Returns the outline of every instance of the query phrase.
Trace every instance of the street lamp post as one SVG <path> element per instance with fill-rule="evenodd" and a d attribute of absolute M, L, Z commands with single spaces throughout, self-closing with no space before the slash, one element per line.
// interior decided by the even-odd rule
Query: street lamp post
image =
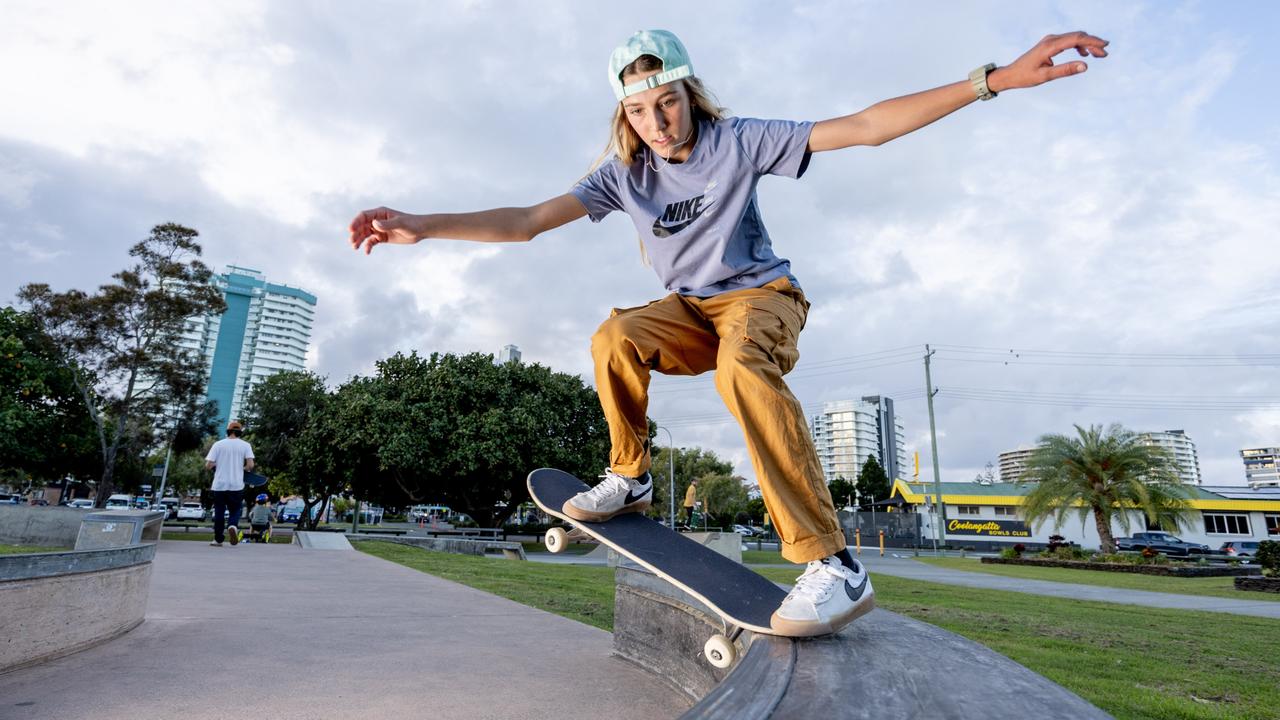
<path fill-rule="evenodd" d="M 666 432 L 668 436 L 669 476 L 669 527 L 675 531 L 674 488 L 674 444 L 670 430 L 658 425 L 656 429 Z"/>

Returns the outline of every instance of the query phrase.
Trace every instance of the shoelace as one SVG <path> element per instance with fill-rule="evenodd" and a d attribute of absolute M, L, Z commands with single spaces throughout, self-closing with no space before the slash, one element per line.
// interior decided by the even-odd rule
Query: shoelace
<path fill-rule="evenodd" d="M 816 603 L 824 602 L 831 594 L 837 585 L 845 579 L 837 570 L 821 560 L 809 562 L 805 571 L 797 580 L 790 594 Z"/>
<path fill-rule="evenodd" d="M 589 490 L 587 496 L 594 501 L 598 502 L 613 494 L 620 492 L 625 494 L 629 489 L 627 483 L 618 475 L 611 472 L 606 472 L 604 480 Z"/>

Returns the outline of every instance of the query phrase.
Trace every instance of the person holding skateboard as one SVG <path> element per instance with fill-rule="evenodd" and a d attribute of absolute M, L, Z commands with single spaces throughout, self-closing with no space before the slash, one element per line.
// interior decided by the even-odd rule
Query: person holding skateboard
<path fill-rule="evenodd" d="M 607 77 L 617 100 L 605 160 L 568 192 L 533 206 L 456 214 L 410 214 L 383 207 L 361 212 L 349 225 L 351 246 L 369 253 L 378 244 L 412 244 L 431 237 L 493 242 L 525 241 L 587 215 L 596 223 L 613 210 L 628 213 L 639 233 L 643 252 L 670 294 L 641 308 L 615 309 L 592 338 L 596 386 L 610 430 L 611 452 L 603 482 L 564 503 L 565 516 L 592 522 L 648 508 L 652 500 L 647 412 L 649 373 L 692 375 L 714 370 L 716 388 L 743 430 L 755 473 L 785 559 L 806 566 L 770 624 L 777 634 L 801 636 L 833 632 L 870 609 L 874 595 L 864 567 L 849 555 L 800 404 L 782 379 L 798 361 L 797 340 L 810 306 L 787 260 L 776 255 L 756 201 L 756 184 L 765 174 L 801 178 L 815 154 L 861 145 L 877 146 L 925 126 L 973 102 L 1083 72 L 1084 61 L 1055 65 L 1052 58 L 1073 47 L 1081 57 L 1105 57 L 1107 41 L 1083 32 L 1046 36 L 1009 66 L 984 65 L 970 72 L 965 80 L 877 103 L 859 112 L 818 122 L 727 117 L 695 74 L 686 48 L 671 31 L 638 31 L 611 53 Z"/>
<path fill-rule="evenodd" d="M 227 436 L 212 445 L 206 457 L 206 468 L 214 470 L 214 477 L 211 489 L 213 500 L 214 539 L 210 544 L 221 548 L 225 536 L 234 547 L 243 537 L 238 525 L 242 509 L 245 473 L 254 467 L 254 456 L 251 445 L 242 439 L 243 427 L 241 423 L 233 420 L 227 426 Z"/>

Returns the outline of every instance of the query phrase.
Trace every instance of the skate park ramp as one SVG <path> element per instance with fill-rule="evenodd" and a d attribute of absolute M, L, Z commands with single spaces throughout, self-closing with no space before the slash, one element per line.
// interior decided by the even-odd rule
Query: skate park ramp
<path fill-rule="evenodd" d="M 293 534 L 293 543 L 305 549 L 324 550 L 342 550 L 351 551 L 353 548 L 347 538 L 342 533 L 328 532 L 298 531 Z"/>
<path fill-rule="evenodd" d="M 801 718 L 970 720 L 979 717 L 1049 720 L 1099 720 L 1111 717 L 1073 693 L 988 648 L 937 627 L 877 608 L 836 635 L 800 640 L 744 633 L 739 639 L 737 663 L 725 670 L 715 669 L 703 656 L 703 644 L 722 629 L 719 619 L 696 600 L 642 569 L 618 567 L 614 631 L 614 653 L 652 672 L 686 694 L 694 704 L 681 718 L 705 720 L 753 720 Z"/>

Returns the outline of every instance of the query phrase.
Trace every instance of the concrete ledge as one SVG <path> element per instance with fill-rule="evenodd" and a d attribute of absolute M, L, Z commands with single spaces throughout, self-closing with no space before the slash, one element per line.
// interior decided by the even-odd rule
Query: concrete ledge
<path fill-rule="evenodd" d="M 643 570 L 622 567 L 617 570 L 618 588 L 615 612 L 615 652 L 666 679 L 672 686 L 700 699 L 683 718 L 747 720 L 769 718 L 833 717 L 861 719 L 910 717 L 969 720 L 976 715 L 1044 720 L 1092 720 L 1111 717 L 1063 688 L 983 646 L 936 627 L 878 609 L 836 635 L 804 641 L 743 633 L 739 661 L 723 677 L 702 658 L 702 644 L 721 624 L 695 602 L 680 602 L 681 593 Z M 682 614 L 694 619 L 682 622 Z"/>
<path fill-rule="evenodd" d="M 93 510 L 58 506 L 35 506 L 0 504 L 0 543 L 49 547 L 74 547 L 84 516 Z"/>
<path fill-rule="evenodd" d="M 88 648 L 116 637 L 141 623 L 145 615 L 155 544 L 113 549 L 0 557 L 0 673 L 46 661 Z"/>
<path fill-rule="evenodd" d="M 523 546 L 520 542 L 507 541 L 434 537 L 395 537 L 376 535 L 347 534 L 347 539 L 354 541 L 380 541 L 408 545 L 434 551 L 477 556 L 483 556 L 491 552 L 499 552 L 509 559 L 527 560 Z"/>

